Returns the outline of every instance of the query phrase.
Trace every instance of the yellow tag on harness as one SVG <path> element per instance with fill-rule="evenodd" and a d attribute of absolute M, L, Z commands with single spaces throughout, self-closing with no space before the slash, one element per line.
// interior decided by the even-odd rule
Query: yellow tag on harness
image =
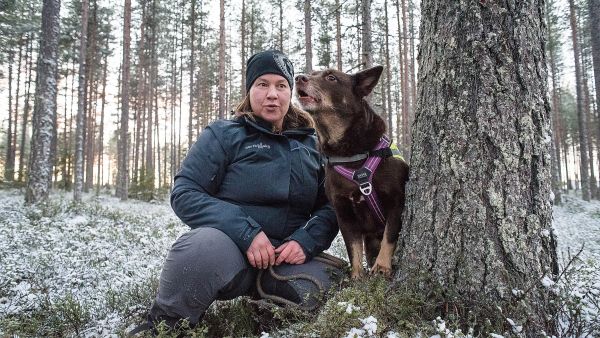
<path fill-rule="evenodd" d="M 392 143 L 390 146 L 391 152 L 392 150 L 393 157 L 398 158 L 404 161 L 404 159 L 401 155 L 398 147 L 396 143 Z"/>

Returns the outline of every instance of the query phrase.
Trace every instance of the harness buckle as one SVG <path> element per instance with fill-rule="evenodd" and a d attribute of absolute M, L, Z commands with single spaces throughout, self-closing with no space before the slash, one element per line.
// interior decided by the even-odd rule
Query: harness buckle
<path fill-rule="evenodd" d="M 366 196 L 369 196 L 372 192 L 372 186 L 370 182 L 367 182 L 359 184 L 359 188 L 362 194 Z"/>

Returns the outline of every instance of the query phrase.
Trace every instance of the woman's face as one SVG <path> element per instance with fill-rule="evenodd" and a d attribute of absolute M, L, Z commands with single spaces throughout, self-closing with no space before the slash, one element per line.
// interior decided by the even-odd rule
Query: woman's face
<path fill-rule="evenodd" d="M 250 102 L 253 114 L 273 124 L 278 130 L 282 129 L 283 120 L 289 108 L 291 99 L 291 89 L 286 79 L 280 75 L 272 74 L 264 74 L 256 79 L 252 85 L 249 92 L 250 98 Z"/>

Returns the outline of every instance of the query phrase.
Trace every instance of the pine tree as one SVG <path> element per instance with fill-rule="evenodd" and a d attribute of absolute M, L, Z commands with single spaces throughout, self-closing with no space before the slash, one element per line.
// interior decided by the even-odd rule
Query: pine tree
<path fill-rule="evenodd" d="M 78 72 L 79 76 L 78 91 L 78 103 L 76 128 L 75 149 L 74 187 L 74 200 L 77 202 L 81 202 L 83 189 L 83 155 L 85 126 L 84 122 L 85 116 L 85 99 L 86 95 L 85 91 L 86 85 L 86 55 L 88 20 L 88 9 L 89 5 L 88 0 L 82 0 L 81 19 L 80 45 L 79 50 L 79 68 Z"/>
<path fill-rule="evenodd" d="M 553 310 L 547 291 L 539 280 L 556 278 L 558 267 L 551 224 L 552 218 L 549 136 L 550 132 L 550 114 L 546 93 L 547 76 L 544 49 L 544 1 L 520 2 L 517 7 L 502 3 L 423 0 L 419 60 L 418 100 L 414 123 L 410 178 L 406 193 L 407 202 L 397 255 L 399 269 L 395 279 L 410 287 L 425 299 L 433 298 L 444 318 L 450 308 L 453 313 L 468 313 L 475 321 L 467 325 L 484 325 L 487 318 L 510 318 L 523 326 L 523 336 L 534 336 L 543 330 L 548 336 L 556 333 L 556 327 L 550 315 Z M 521 20 L 503 20 L 518 15 Z"/>
<path fill-rule="evenodd" d="M 44 0 L 42 12 L 42 32 L 40 44 L 40 51 L 38 55 L 37 80 L 33 119 L 33 132 L 31 144 L 31 152 L 29 163 L 28 181 L 25 196 L 26 203 L 34 203 L 43 201 L 48 198 L 52 176 L 52 169 L 53 165 L 51 153 L 51 148 L 56 132 L 56 108 L 58 64 L 58 42 L 60 34 L 60 0 Z"/>

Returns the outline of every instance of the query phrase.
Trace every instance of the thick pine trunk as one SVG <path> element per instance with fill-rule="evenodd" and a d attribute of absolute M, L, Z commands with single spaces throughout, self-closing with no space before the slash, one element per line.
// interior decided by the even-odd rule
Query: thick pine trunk
<path fill-rule="evenodd" d="M 407 203 L 397 258 L 399 269 L 395 279 L 399 281 L 420 280 L 418 291 L 430 297 L 441 297 L 441 309 L 473 310 L 474 317 L 485 312 L 521 299 L 528 313 L 512 313 L 511 308 L 503 308 L 503 314 L 524 325 L 525 333 L 554 332 L 554 325 L 545 319 L 546 291 L 541 282 L 544 276 L 553 278 L 557 269 L 556 256 L 551 224 L 552 210 L 550 178 L 550 112 L 546 92 L 545 34 L 543 1 L 519 2 L 510 7 L 502 7 L 498 2 L 446 1 L 423 0 L 419 60 L 418 103 L 414 122 L 410 180 L 406 192 Z"/>
<path fill-rule="evenodd" d="M 60 0 L 44 0 L 42 12 L 42 31 L 37 66 L 37 79 L 32 128 L 33 132 L 31 142 L 31 149 L 29 163 L 28 181 L 25 196 L 26 203 L 34 203 L 46 200 L 49 194 L 52 172 L 52 145 L 56 132 L 56 109 L 58 62 L 58 42 L 60 34 L 59 18 L 60 8 Z"/>

